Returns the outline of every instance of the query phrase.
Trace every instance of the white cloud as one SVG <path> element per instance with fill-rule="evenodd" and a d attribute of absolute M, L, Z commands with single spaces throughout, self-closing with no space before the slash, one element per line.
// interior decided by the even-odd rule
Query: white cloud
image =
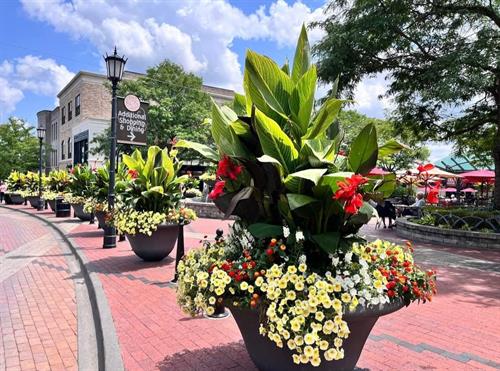
<path fill-rule="evenodd" d="M 448 156 L 453 153 L 453 144 L 451 143 L 435 142 L 429 142 L 425 145 L 430 149 L 431 153 L 429 160 L 432 164 L 433 163 Z"/>
<path fill-rule="evenodd" d="M 11 85 L 7 79 L 0 77 L 0 122 L 4 121 L 6 115 L 14 111 L 17 103 L 22 100 L 24 96 L 23 91 Z"/>
<path fill-rule="evenodd" d="M 390 111 L 395 107 L 391 99 L 383 96 L 387 90 L 387 82 L 384 74 L 378 74 L 377 76 L 363 79 L 357 86 L 354 93 L 355 104 L 352 106 L 365 114 L 372 117 L 383 118 L 385 115 L 385 111 Z"/>
<path fill-rule="evenodd" d="M 78 39 L 83 38 L 90 41 L 98 50 L 100 54 L 110 51 L 116 44 L 120 52 L 130 57 L 128 68 L 142 71 L 166 58 L 183 65 L 185 69 L 202 75 L 207 83 L 233 88 L 241 88 L 242 73 L 237 54 L 231 49 L 234 39 L 263 39 L 275 42 L 280 46 L 290 47 L 295 44 L 301 25 L 323 17 L 322 8 L 312 9 L 298 0 L 290 4 L 283 0 L 277 0 L 267 7 L 261 7 L 251 14 L 247 14 L 226 0 L 183 0 L 142 2 L 138 4 L 136 0 L 124 0 L 117 3 L 111 0 L 90 1 L 84 0 L 75 0 L 68 2 L 61 0 L 48 1 L 44 0 L 22 0 L 23 6 L 27 13 L 34 18 L 50 24 L 58 31 L 65 32 Z M 309 35 L 312 42 L 318 40 L 323 32 L 319 30 L 312 30 Z"/>
<path fill-rule="evenodd" d="M 13 60 L 4 60 L 0 65 L 0 117 L 4 120 L 4 116 L 14 111 L 16 106 L 24 97 L 24 92 L 30 92 L 44 96 L 55 96 L 70 80 L 75 75 L 64 66 L 51 59 L 45 59 L 35 56 L 27 55 Z"/>

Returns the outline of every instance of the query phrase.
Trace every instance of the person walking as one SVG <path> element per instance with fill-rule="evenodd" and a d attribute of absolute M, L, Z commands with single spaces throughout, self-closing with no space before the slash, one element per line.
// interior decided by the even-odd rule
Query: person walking
<path fill-rule="evenodd" d="M 7 190 L 7 185 L 2 181 L 0 181 L 0 204 L 3 203 L 4 197 Z"/>

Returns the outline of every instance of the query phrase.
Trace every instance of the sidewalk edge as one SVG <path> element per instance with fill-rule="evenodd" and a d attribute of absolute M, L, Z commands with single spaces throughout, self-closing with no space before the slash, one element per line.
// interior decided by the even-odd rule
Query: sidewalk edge
<path fill-rule="evenodd" d="M 88 260 L 83 250 L 80 249 L 73 239 L 68 237 L 63 230 L 53 223 L 42 216 L 23 210 L 3 205 L 0 205 L 0 207 L 25 214 L 33 217 L 47 224 L 59 234 L 69 247 L 78 262 L 88 289 L 96 335 L 96 343 L 97 349 L 99 370 L 123 371 L 124 367 L 117 335 L 109 305 L 97 273 L 91 272 L 87 269 Z"/>

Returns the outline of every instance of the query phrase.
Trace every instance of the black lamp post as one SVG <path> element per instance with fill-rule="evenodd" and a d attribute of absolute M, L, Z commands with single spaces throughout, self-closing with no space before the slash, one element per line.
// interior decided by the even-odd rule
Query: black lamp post
<path fill-rule="evenodd" d="M 42 199 L 42 161 L 43 151 L 42 149 L 45 136 L 46 129 L 42 126 L 41 126 L 37 128 L 37 134 L 39 141 L 39 176 L 38 195 L 39 197 L 37 205 L 37 210 L 41 212 L 44 208 L 44 202 Z"/>
<path fill-rule="evenodd" d="M 116 46 L 113 55 L 104 57 L 107 68 L 107 78 L 112 82 L 112 107 L 111 130 L 111 135 L 110 139 L 111 143 L 109 159 L 110 163 L 109 176 L 108 199 L 108 211 L 113 213 L 115 197 L 114 191 L 115 185 L 115 175 L 116 143 L 116 137 L 117 117 L 116 119 L 117 103 L 116 95 L 118 82 L 121 81 L 127 59 L 123 57 L 118 56 Z M 116 230 L 114 226 L 106 224 L 104 228 L 104 235 L 103 248 L 112 248 L 116 247 Z"/>

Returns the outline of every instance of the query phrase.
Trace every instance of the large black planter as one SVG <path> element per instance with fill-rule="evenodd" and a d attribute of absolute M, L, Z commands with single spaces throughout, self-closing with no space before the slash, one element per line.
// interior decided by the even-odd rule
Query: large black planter
<path fill-rule="evenodd" d="M 36 208 L 38 207 L 38 202 L 40 199 L 40 197 L 38 196 L 27 196 L 27 199 L 30 204 L 31 207 Z"/>
<path fill-rule="evenodd" d="M 303 371 L 324 370 L 352 370 L 354 369 L 363 349 L 365 343 L 372 329 L 379 317 L 396 311 L 403 307 L 403 301 L 381 305 L 377 307 L 367 309 L 360 306 L 353 312 L 344 313 L 343 319 L 348 323 L 350 334 L 348 338 L 344 340 L 343 346 L 344 352 L 344 359 L 336 361 L 327 361 L 323 359 L 319 367 L 314 367 L 309 364 L 302 364 L 298 365 L 293 363 L 292 352 L 286 346 L 279 348 L 266 337 L 259 334 L 259 312 L 256 310 L 244 309 L 233 307 L 229 307 L 238 326 L 242 335 L 247 350 L 252 360 L 260 371 L 278 371 L 299 370 Z"/>
<path fill-rule="evenodd" d="M 20 205 L 24 203 L 24 199 L 20 194 L 14 193 L 6 193 L 5 196 L 5 200 L 6 204 L 11 205 Z"/>
<path fill-rule="evenodd" d="M 82 204 L 71 204 L 72 208 L 73 208 L 75 217 L 76 217 L 83 221 L 90 221 L 91 217 L 91 214 L 89 213 L 85 213 L 83 209 L 84 205 Z"/>
<path fill-rule="evenodd" d="M 159 261 L 166 257 L 173 249 L 177 240 L 179 229 L 178 224 L 163 224 L 158 226 L 157 230 L 150 236 L 144 234 L 126 235 L 135 254 L 146 261 Z"/>
<path fill-rule="evenodd" d="M 47 200 L 48 204 L 49 204 L 50 208 L 53 212 L 56 212 L 56 199 L 51 199 L 53 200 Z"/>
<path fill-rule="evenodd" d="M 98 228 L 103 229 L 105 229 L 104 228 L 106 224 L 105 220 L 106 216 L 107 213 L 104 211 L 96 211 L 95 214 L 95 216 L 98 221 Z"/>

